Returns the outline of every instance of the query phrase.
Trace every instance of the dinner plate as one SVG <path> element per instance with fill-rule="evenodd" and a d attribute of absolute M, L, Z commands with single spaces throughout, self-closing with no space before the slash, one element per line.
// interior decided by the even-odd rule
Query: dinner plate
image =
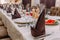
<path fill-rule="evenodd" d="M 20 18 L 16 19 L 13 19 L 14 22 L 18 24 L 23 24 L 32 23 L 34 20 L 31 18 Z"/>
<path fill-rule="evenodd" d="M 45 25 L 58 25 L 58 21 L 55 20 L 55 23 L 45 23 Z"/>
<path fill-rule="evenodd" d="M 55 25 L 59 23 L 57 22 L 53 23 L 46 23 L 46 25 Z"/>
<path fill-rule="evenodd" d="M 21 24 L 28 24 L 33 22 L 16 22 L 14 23 Z"/>

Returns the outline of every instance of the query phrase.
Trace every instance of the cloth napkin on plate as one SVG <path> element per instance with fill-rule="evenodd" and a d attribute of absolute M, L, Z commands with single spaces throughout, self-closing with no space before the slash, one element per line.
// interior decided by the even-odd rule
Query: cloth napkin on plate
<path fill-rule="evenodd" d="M 14 14 L 13 16 L 12 14 L 12 19 L 21 18 L 21 16 L 17 10 L 18 9 L 15 9 Z"/>
<path fill-rule="evenodd" d="M 45 13 L 45 9 L 44 9 L 38 19 L 35 27 L 36 28 L 32 27 L 31 28 L 31 32 L 32 36 L 37 37 L 45 34 L 45 15 L 44 17 Z"/>
<path fill-rule="evenodd" d="M 12 10 L 9 6 L 7 9 L 7 13 L 12 13 Z"/>

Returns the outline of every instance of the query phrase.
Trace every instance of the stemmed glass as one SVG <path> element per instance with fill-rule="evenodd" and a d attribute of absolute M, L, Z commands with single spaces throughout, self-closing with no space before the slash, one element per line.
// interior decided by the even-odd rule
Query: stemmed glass
<path fill-rule="evenodd" d="M 12 15 L 14 15 L 14 12 L 15 8 L 11 7 L 12 11 Z"/>

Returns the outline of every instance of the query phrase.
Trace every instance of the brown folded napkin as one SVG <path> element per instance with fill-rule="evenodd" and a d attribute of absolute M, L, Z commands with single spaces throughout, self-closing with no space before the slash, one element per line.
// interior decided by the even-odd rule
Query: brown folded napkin
<path fill-rule="evenodd" d="M 21 18 L 21 16 L 17 10 L 18 9 L 15 9 L 14 14 L 13 16 L 12 14 L 12 19 Z"/>
<path fill-rule="evenodd" d="M 31 27 L 31 30 L 32 36 L 37 37 L 45 34 L 45 9 L 44 9 L 38 19 L 37 24 L 36 22 L 36 27 L 35 28 Z"/>
<path fill-rule="evenodd" d="M 0 6 L 1 9 L 3 9 L 3 6 Z"/>
<path fill-rule="evenodd" d="M 12 13 L 12 10 L 9 6 L 7 9 L 7 13 Z"/>

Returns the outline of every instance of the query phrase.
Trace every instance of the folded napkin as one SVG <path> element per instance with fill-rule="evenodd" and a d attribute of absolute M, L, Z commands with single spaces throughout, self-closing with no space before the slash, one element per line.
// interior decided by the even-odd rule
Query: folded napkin
<path fill-rule="evenodd" d="M 12 10 L 9 6 L 7 9 L 7 13 L 12 13 Z"/>
<path fill-rule="evenodd" d="M 45 8 L 40 15 L 37 21 L 35 28 L 33 27 L 31 27 L 31 30 L 32 36 L 37 37 L 45 34 L 45 17 L 44 19 L 45 12 Z"/>
<path fill-rule="evenodd" d="M 0 6 L 1 9 L 3 9 L 3 6 Z"/>
<path fill-rule="evenodd" d="M 17 10 L 18 9 L 15 9 L 14 14 L 13 16 L 12 14 L 12 19 L 21 18 L 21 16 Z"/>

